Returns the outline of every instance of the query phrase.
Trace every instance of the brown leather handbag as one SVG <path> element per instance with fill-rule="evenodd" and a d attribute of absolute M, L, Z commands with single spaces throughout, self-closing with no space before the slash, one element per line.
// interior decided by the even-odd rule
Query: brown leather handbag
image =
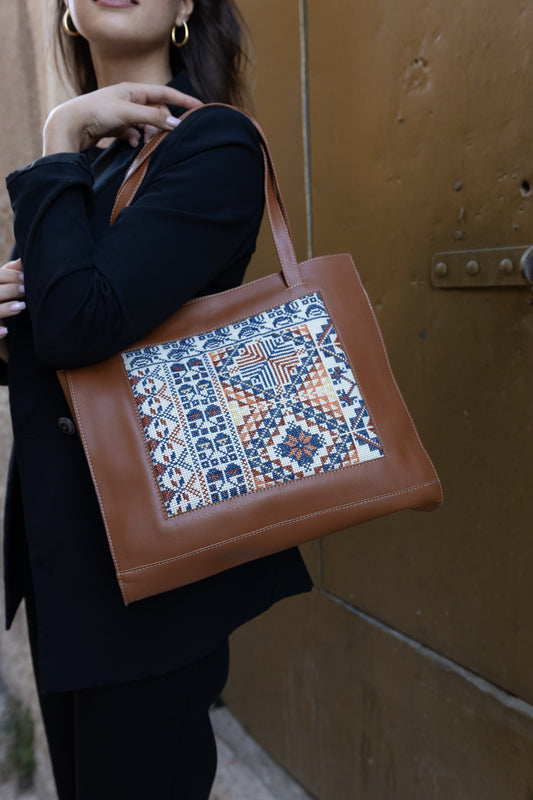
<path fill-rule="evenodd" d="M 102 363 L 58 373 L 77 425 L 98 497 L 122 594 L 125 604 L 199 580 L 242 563 L 402 509 L 434 509 L 443 501 L 439 479 L 418 435 L 393 376 L 377 321 L 350 255 L 329 255 L 297 263 L 273 164 L 263 132 L 255 122 L 264 153 L 266 205 L 282 271 L 228 291 L 191 300 L 146 337 Z M 151 153 L 165 134 L 159 134 L 139 153 L 118 193 L 110 224 L 132 200 L 145 175 Z"/>

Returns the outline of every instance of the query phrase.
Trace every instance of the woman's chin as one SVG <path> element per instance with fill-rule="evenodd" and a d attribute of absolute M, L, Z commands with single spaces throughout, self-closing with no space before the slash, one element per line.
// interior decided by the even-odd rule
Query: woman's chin
<path fill-rule="evenodd" d="M 139 56 L 147 51 L 162 46 L 159 40 L 153 41 L 148 37 L 145 25 L 140 25 L 133 15 L 113 13 L 104 13 L 104 7 L 102 7 L 102 15 L 96 15 L 89 20 L 82 30 L 82 35 L 88 40 L 91 50 L 112 57 L 122 56 L 131 54 Z"/>

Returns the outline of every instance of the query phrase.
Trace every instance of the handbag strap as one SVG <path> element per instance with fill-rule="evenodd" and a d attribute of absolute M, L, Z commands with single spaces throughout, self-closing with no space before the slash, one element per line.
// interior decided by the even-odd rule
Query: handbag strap
<path fill-rule="evenodd" d="M 273 160 L 264 132 L 253 117 L 241 109 L 226 104 L 210 103 L 187 111 L 179 118 L 182 122 L 192 114 L 210 107 L 221 107 L 232 108 L 247 117 L 258 131 L 265 167 L 265 198 L 271 230 L 286 284 L 290 288 L 301 285 L 303 281 L 294 250 L 287 213 L 282 197 Z M 117 193 L 110 220 L 110 226 L 114 223 L 121 210 L 130 205 L 146 174 L 152 153 L 169 132 L 161 132 L 153 137 L 141 150 L 131 165 Z"/>

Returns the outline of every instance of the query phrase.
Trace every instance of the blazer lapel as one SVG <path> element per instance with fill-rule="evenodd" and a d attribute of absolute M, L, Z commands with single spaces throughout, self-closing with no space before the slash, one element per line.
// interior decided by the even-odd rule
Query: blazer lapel
<path fill-rule="evenodd" d="M 143 144 L 143 137 L 136 148 L 132 148 L 125 143 L 117 140 L 102 152 L 91 164 L 95 178 L 93 188 L 94 195 L 99 195 L 107 186 L 126 171 L 142 148 Z M 126 146 L 129 150 L 124 150 Z"/>

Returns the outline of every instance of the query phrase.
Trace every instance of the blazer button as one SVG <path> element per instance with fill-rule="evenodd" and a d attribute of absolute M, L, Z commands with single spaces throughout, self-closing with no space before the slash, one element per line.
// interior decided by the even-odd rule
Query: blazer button
<path fill-rule="evenodd" d="M 66 417 L 60 417 L 57 422 L 57 426 L 61 433 L 68 435 L 74 435 L 76 432 L 76 428 L 72 420 Z"/>

